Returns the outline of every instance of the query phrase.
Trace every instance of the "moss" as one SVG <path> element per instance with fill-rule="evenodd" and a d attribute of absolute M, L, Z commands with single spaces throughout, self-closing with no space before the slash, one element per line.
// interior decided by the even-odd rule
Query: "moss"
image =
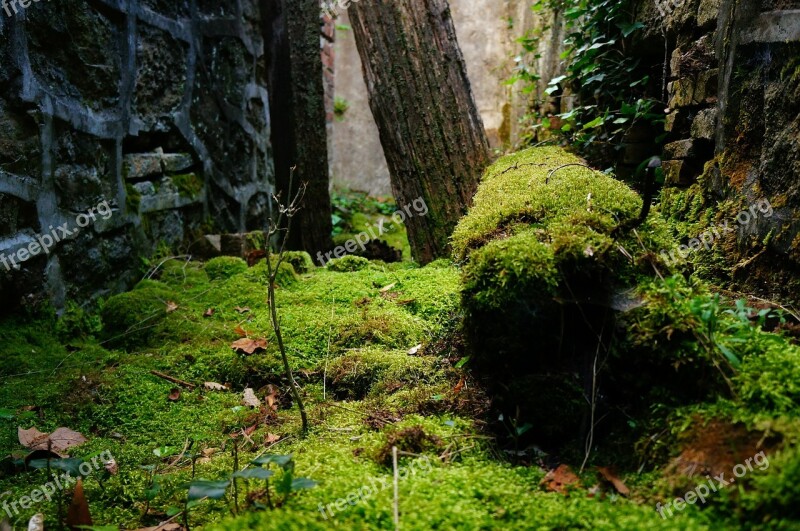
<path fill-rule="evenodd" d="M 388 351 L 372 348 L 355 350 L 328 362 L 326 361 L 320 369 L 327 369 L 334 393 L 342 399 L 362 399 L 372 392 L 381 395 L 408 385 L 414 386 L 426 382 L 435 380 L 440 377 L 435 370 L 434 359 L 411 356 L 405 351 Z"/>
<path fill-rule="evenodd" d="M 161 265 L 159 280 L 172 287 L 201 286 L 209 283 L 209 277 L 204 268 L 204 264 L 197 262 L 189 262 L 178 260 L 169 260 Z"/>
<path fill-rule="evenodd" d="M 194 173 L 174 175 L 169 177 L 181 196 L 186 198 L 193 199 L 201 195 L 205 187 L 203 180 Z"/>
<path fill-rule="evenodd" d="M 294 268 L 290 262 L 285 261 L 281 263 L 276 275 L 275 282 L 279 287 L 288 287 L 298 282 L 299 278 Z M 245 273 L 246 278 L 252 281 L 258 282 L 266 287 L 267 284 L 268 270 L 265 258 Z M 273 256 L 272 262 L 274 268 L 277 264 L 277 257 Z"/>
<path fill-rule="evenodd" d="M 293 266 L 295 271 L 299 274 L 303 275 L 308 273 L 315 269 L 315 265 L 312 258 L 307 252 L 301 251 L 287 251 L 284 256 L 284 260 Z"/>
<path fill-rule="evenodd" d="M 332 260 L 327 264 L 327 268 L 331 271 L 343 273 L 363 270 L 369 266 L 369 262 L 366 258 L 349 255 L 342 258 Z"/>
<path fill-rule="evenodd" d="M 134 291 L 114 296 L 107 300 L 103 306 L 101 316 L 105 335 L 112 344 L 124 346 L 130 348 L 146 344 L 154 338 L 153 329 L 167 317 L 167 303 L 177 301 L 179 296 L 167 286 L 150 280 L 141 282 Z"/>
<path fill-rule="evenodd" d="M 243 259 L 236 257 L 223 256 L 211 259 L 205 265 L 205 270 L 208 276 L 212 280 L 224 280 L 230 278 L 235 275 L 247 271 L 247 264 Z"/>
<path fill-rule="evenodd" d="M 138 215 L 142 197 L 140 192 L 130 183 L 126 183 L 126 209 L 129 214 L 134 214 Z"/>

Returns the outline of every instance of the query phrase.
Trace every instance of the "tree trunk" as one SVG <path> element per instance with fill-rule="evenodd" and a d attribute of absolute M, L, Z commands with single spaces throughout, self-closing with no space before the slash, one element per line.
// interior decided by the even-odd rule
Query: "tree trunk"
<path fill-rule="evenodd" d="M 364 0 L 349 6 L 349 13 L 370 96 L 370 105 L 377 124 L 390 171 L 393 191 L 400 207 L 410 206 L 416 199 L 423 198 L 430 210 L 426 216 L 417 215 L 414 209 L 406 221 L 413 256 L 419 262 L 426 263 L 449 254 L 449 238 L 457 222 L 466 212 L 483 171 L 490 159 L 488 143 L 481 118 L 474 101 L 447 0 Z"/>
<path fill-rule="evenodd" d="M 304 250 L 313 255 L 333 248 L 326 122 L 324 102 L 323 73 L 320 45 L 320 5 L 318 0 L 268 0 L 266 4 L 264 28 L 267 63 L 272 137 L 277 189 L 282 198 L 294 197 L 301 183 L 308 183 L 301 211 L 296 216 L 288 245 L 290 249 Z M 297 166 L 291 191 L 289 187 L 292 166 Z"/>

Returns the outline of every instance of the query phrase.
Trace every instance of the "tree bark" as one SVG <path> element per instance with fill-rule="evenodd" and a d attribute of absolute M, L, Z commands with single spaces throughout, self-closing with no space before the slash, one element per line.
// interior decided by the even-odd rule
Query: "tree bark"
<path fill-rule="evenodd" d="M 333 246 L 327 145 L 326 114 L 324 104 L 323 70 L 320 46 L 320 5 L 318 0 L 268 0 L 266 4 L 264 25 L 273 151 L 276 177 L 276 187 L 282 198 L 294 197 L 301 183 L 307 183 L 307 188 L 302 208 L 295 219 L 288 246 L 292 249 L 306 251 L 313 255 L 329 251 Z M 297 167 L 290 190 L 290 176 L 293 165 Z"/>
<path fill-rule="evenodd" d="M 467 211 L 483 171 L 490 159 L 488 143 L 481 118 L 474 101 L 447 0 L 363 0 L 348 7 L 370 97 L 370 105 L 377 124 L 390 171 L 393 191 L 400 207 L 409 206 L 419 198 L 423 198 L 430 210 L 426 216 L 412 215 L 406 221 L 413 256 L 418 262 L 426 263 L 449 254 L 449 238 L 457 222 Z"/>

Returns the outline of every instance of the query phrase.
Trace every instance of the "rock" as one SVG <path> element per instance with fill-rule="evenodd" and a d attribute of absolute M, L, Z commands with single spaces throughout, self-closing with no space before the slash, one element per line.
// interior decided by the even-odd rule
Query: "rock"
<path fill-rule="evenodd" d="M 697 24 L 698 28 L 704 28 L 716 25 L 716 22 L 719 15 L 720 5 L 721 4 L 720 0 L 704 0 L 699 3 L 697 14 Z"/>
<path fill-rule="evenodd" d="M 175 173 L 184 171 L 192 167 L 194 163 L 190 154 L 173 154 L 167 153 L 162 155 L 163 168 L 166 173 Z"/>
<path fill-rule="evenodd" d="M 161 155 L 158 153 L 144 153 L 140 154 L 132 154 L 124 156 L 123 167 L 123 173 L 127 179 L 139 179 L 159 175 L 163 173 L 161 162 Z"/>
<path fill-rule="evenodd" d="M 676 159 L 709 159 L 712 155 L 712 151 L 710 143 L 706 140 L 702 139 L 696 139 L 692 138 L 678 141 L 667 144 L 664 148 L 663 155 L 663 159 L 667 160 Z"/>
<path fill-rule="evenodd" d="M 668 186 L 688 186 L 692 184 L 700 173 L 698 169 L 693 165 L 684 160 L 668 160 L 662 162 L 662 166 L 665 176 L 665 184 Z"/>
<path fill-rule="evenodd" d="M 699 112 L 692 122 L 691 129 L 691 134 L 693 138 L 709 140 L 714 140 L 716 132 L 717 119 L 719 112 L 718 108 L 716 106 Z"/>

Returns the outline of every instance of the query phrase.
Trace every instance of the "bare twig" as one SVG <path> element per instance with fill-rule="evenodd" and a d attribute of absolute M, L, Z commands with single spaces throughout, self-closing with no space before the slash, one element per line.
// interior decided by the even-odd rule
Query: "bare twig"
<path fill-rule="evenodd" d="M 393 509 L 395 530 L 399 531 L 399 481 L 398 458 L 398 449 L 395 445 L 392 449 L 393 467 L 393 478 L 394 498 Z"/>
<path fill-rule="evenodd" d="M 151 374 L 168 381 L 175 384 L 185 387 L 191 390 L 195 389 L 197 386 L 189 382 L 184 381 L 168 375 L 155 370 L 150 371 Z"/>

